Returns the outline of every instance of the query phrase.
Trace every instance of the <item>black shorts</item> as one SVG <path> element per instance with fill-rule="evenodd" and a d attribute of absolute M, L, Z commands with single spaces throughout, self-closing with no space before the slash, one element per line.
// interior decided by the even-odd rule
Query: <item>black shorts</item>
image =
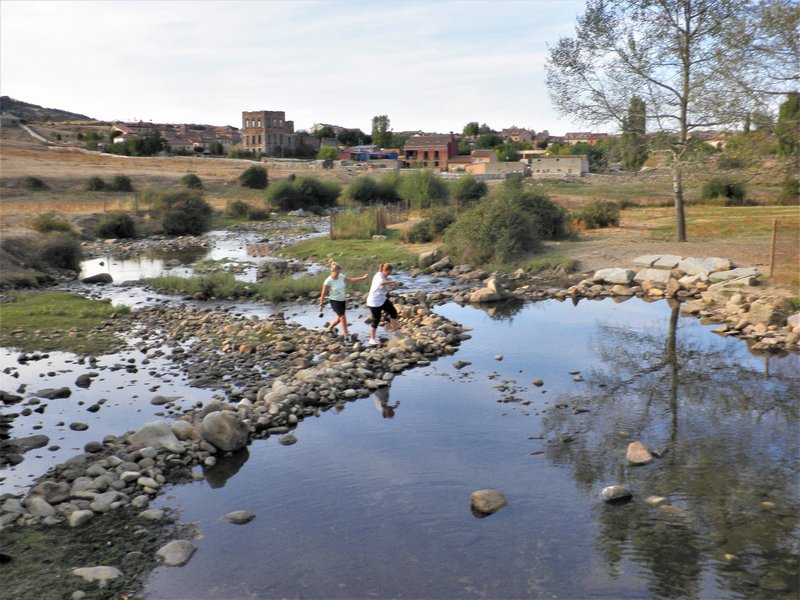
<path fill-rule="evenodd" d="M 340 301 L 331 299 L 329 302 L 331 307 L 335 313 L 338 317 L 344 316 L 346 307 L 345 301 Z"/>
<path fill-rule="evenodd" d="M 397 311 L 393 304 L 387 299 L 381 307 L 369 307 L 372 318 L 372 325 L 375 329 L 379 325 L 382 312 L 385 312 L 392 319 L 396 319 L 398 315 Z"/>

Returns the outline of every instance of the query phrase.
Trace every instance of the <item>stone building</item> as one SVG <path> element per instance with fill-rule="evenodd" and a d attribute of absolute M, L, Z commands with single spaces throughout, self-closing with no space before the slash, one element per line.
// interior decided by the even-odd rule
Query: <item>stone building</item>
<path fill-rule="evenodd" d="M 432 168 L 440 170 L 447 170 L 448 162 L 458 155 L 458 142 L 451 132 L 449 135 L 426 135 L 414 136 L 406 140 L 400 159 L 404 167 L 417 167 Z"/>
<path fill-rule="evenodd" d="M 241 143 L 244 149 L 256 152 L 261 152 L 269 156 L 281 156 L 281 151 L 287 149 L 294 151 L 298 144 L 297 135 L 294 131 L 294 122 L 285 120 L 285 111 L 243 111 L 242 116 Z"/>

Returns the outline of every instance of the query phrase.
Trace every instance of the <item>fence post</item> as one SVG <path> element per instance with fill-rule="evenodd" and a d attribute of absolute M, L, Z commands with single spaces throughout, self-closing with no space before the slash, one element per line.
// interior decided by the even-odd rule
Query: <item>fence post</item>
<path fill-rule="evenodd" d="M 777 218 L 773 218 L 772 222 L 771 243 L 770 253 L 769 270 L 769 276 L 772 277 L 774 268 L 775 257 L 776 241 Z"/>

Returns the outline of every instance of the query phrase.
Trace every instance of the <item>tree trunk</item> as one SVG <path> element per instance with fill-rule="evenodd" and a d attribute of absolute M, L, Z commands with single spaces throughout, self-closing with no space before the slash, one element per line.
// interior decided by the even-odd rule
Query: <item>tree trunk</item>
<path fill-rule="evenodd" d="M 686 242 L 686 227 L 684 209 L 683 186 L 682 177 L 682 167 L 679 156 L 673 153 L 672 175 L 673 179 L 674 204 L 676 212 L 676 241 L 681 242 Z"/>

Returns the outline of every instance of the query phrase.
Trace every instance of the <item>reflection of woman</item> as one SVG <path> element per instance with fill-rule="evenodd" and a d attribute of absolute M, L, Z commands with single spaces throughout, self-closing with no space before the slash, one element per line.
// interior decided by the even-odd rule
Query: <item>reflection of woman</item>
<path fill-rule="evenodd" d="M 376 390 L 373 395 L 374 402 L 377 409 L 382 412 L 382 416 L 385 418 L 393 418 L 395 413 L 395 408 L 399 406 L 399 401 L 395 402 L 394 405 L 389 405 L 389 387 L 384 387 Z"/>
<path fill-rule="evenodd" d="M 319 302 L 319 307 L 321 311 L 326 294 L 328 294 L 331 308 L 335 311 L 336 317 L 326 328 L 326 332 L 335 332 L 336 325 L 341 324 L 344 337 L 347 338 L 348 334 L 347 324 L 345 315 L 346 305 L 346 295 L 345 284 L 358 282 L 366 280 L 368 276 L 367 274 L 357 278 L 350 278 L 341 273 L 341 268 L 338 263 L 332 262 L 330 268 L 330 274 L 324 281 L 321 292 Z"/>
<path fill-rule="evenodd" d="M 390 278 L 393 268 L 391 264 L 387 263 L 382 263 L 378 271 L 373 278 L 366 303 L 370 310 L 372 318 L 370 332 L 369 345 L 378 345 L 379 343 L 376 337 L 377 330 L 383 311 L 389 316 L 393 333 L 398 333 L 398 314 L 396 309 L 388 298 L 388 292 L 390 287 L 394 286 L 396 282 Z"/>

